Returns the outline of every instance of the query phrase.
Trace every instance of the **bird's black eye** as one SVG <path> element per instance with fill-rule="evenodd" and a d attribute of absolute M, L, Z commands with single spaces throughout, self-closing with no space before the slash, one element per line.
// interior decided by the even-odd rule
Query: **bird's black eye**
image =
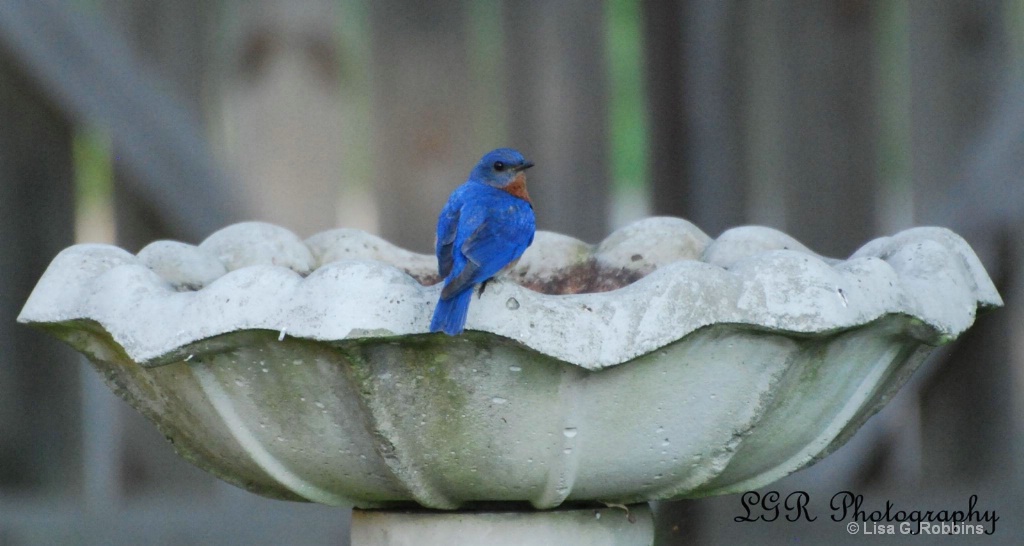
<path fill-rule="evenodd" d="M 494 170 L 500 172 L 505 170 L 506 166 L 503 162 L 499 161 L 496 161 L 493 165 Z"/>

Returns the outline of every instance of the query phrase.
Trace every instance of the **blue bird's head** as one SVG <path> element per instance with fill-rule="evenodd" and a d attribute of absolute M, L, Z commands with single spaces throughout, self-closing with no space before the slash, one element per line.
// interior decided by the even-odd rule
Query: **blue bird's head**
<path fill-rule="evenodd" d="M 486 153 L 470 174 L 470 179 L 496 188 L 505 190 L 515 195 L 519 192 L 513 192 L 514 186 L 522 186 L 522 193 L 525 194 L 525 177 L 522 172 L 535 164 L 525 159 L 519 151 L 509 148 L 499 148 Z"/>

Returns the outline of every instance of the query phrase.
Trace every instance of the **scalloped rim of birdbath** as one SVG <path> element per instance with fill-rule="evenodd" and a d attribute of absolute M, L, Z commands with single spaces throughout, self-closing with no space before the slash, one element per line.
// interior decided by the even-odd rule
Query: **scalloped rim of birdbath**
<path fill-rule="evenodd" d="M 822 334 L 858 327 L 892 314 L 913 316 L 924 326 L 911 333 L 932 346 L 955 338 L 972 324 L 978 308 L 1000 307 L 1003 302 L 976 255 L 963 239 L 945 228 L 921 227 L 871 241 L 844 261 L 820 257 L 786 234 L 767 227 L 750 226 L 730 229 L 714 240 L 686 220 L 660 217 L 643 220 L 616 231 L 597 246 L 550 232 L 540 232 L 511 275 L 493 282 L 471 304 L 466 328 L 507 337 L 543 354 L 592 370 L 620 364 L 669 344 L 711 324 L 731 323 L 793 334 Z M 409 252 L 372 235 L 346 228 L 323 232 L 304 241 L 282 227 L 248 221 L 221 229 L 197 246 L 158 240 L 135 255 L 109 245 L 86 244 L 70 247 L 54 258 L 17 319 L 24 323 L 58 323 L 88 319 L 99 323 L 134 361 L 153 366 L 180 360 L 182 346 L 237 330 L 266 329 L 288 336 L 323 341 L 425 334 L 439 293 L 434 256 Z"/>

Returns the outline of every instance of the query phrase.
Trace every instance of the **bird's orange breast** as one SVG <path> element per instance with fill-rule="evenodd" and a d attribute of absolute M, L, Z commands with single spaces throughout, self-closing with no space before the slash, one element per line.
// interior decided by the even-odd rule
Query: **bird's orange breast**
<path fill-rule="evenodd" d="M 528 194 L 526 183 L 526 178 L 525 173 L 521 172 L 515 176 L 512 182 L 502 188 L 502 190 L 516 197 L 523 199 L 528 202 L 532 203 Z"/>

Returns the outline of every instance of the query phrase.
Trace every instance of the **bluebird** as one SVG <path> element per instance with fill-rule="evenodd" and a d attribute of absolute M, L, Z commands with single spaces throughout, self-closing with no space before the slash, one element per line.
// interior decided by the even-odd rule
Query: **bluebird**
<path fill-rule="evenodd" d="M 457 335 L 463 331 L 472 294 L 479 284 L 481 295 L 487 282 L 497 274 L 513 266 L 533 240 L 535 232 L 535 217 L 526 186 L 525 170 L 533 166 L 520 152 L 509 148 L 500 148 L 487 153 L 472 170 L 467 181 L 452 192 L 438 219 L 435 249 L 438 261 L 438 268 L 444 284 L 430 327 L 431 332 L 442 331 L 449 335 Z"/>

